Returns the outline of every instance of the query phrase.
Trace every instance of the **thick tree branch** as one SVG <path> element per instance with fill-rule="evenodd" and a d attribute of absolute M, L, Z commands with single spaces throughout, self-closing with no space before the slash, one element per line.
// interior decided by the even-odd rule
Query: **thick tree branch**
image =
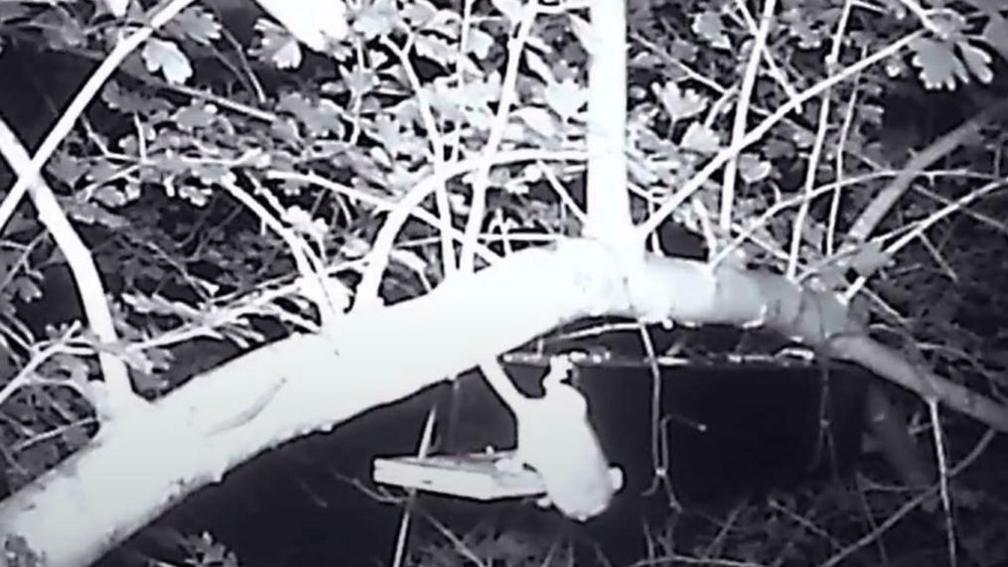
<path fill-rule="evenodd" d="M 47 558 L 49 567 L 83 565 L 100 556 L 192 491 L 220 479 L 224 472 L 257 454 L 301 435 L 328 429 L 368 409 L 400 400 L 446 376 L 460 374 L 485 359 L 516 347 L 559 324 L 593 314 L 649 315 L 699 323 L 761 324 L 860 363 L 888 379 L 926 396 L 937 395 L 946 405 L 1008 432 L 1008 409 L 935 375 L 921 373 L 896 353 L 871 341 L 833 295 L 799 287 L 778 275 L 725 267 L 711 271 L 701 262 L 648 256 L 644 268 L 631 274 L 619 272 L 612 250 L 592 240 L 571 240 L 552 248 L 526 249 L 475 274 L 456 277 L 423 297 L 348 316 L 336 338 L 298 334 L 248 353 L 195 378 L 152 405 L 150 413 L 136 413 L 108 425 L 90 445 L 0 505 L 0 541 L 16 535 Z"/>

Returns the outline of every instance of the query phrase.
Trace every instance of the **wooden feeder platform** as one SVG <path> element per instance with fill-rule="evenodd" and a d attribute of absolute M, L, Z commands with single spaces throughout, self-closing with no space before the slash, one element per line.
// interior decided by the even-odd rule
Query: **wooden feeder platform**
<path fill-rule="evenodd" d="M 526 468 L 516 471 L 500 467 L 500 462 L 514 457 L 514 451 L 453 455 L 436 455 L 425 457 L 408 456 L 377 458 L 373 461 L 372 479 L 377 483 L 483 501 L 543 495 L 546 487 L 537 473 Z"/>

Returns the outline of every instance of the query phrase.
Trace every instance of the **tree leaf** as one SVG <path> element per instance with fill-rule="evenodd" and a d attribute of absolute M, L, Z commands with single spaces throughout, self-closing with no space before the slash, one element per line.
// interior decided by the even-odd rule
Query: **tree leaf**
<path fill-rule="evenodd" d="M 472 27 L 469 31 L 469 36 L 467 46 L 468 51 L 480 59 L 486 59 L 489 55 L 489 50 L 495 43 L 494 38 L 488 33 L 477 27 Z"/>
<path fill-rule="evenodd" d="M 262 62 L 270 64 L 280 69 L 293 69 L 299 67 L 302 59 L 301 51 L 296 39 L 283 28 L 266 19 L 259 19 L 254 26 L 260 37 L 259 45 L 251 50 L 252 55 Z"/>
<path fill-rule="evenodd" d="M 182 130 L 187 132 L 191 132 L 199 128 L 209 127 L 217 116 L 215 106 L 199 102 L 195 102 L 188 106 L 181 108 L 175 113 L 173 117 L 178 127 Z"/>
<path fill-rule="evenodd" d="M 687 128 L 680 145 L 684 149 L 692 150 L 702 154 L 710 154 L 716 152 L 720 147 L 720 142 L 716 133 L 712 130 L 699 122 L 692 122 Z"/>
<path fill-rule="evenodd" d="M 937 89 L 946 88 L 953 91 L 956 86 L 956 77 L 968 79 L 968 74 L 963 64 L 956 56 L 950 44 L 928 38 L 921 38 L 911 44 L 911 49 L 915 52 L 910 62 L 919 69 L 919 78 L 927 89 Z"/>
<path fill-rule="evenodd" d="M 415 35 L 414 45 L 418 54 L 433 60 L 443 65 L 448 66 L 457 54 L 455 47 L 451 45 L 446 41 L 433 34 L 428 34 L 424 33 Z"/>
<path fill-rule="evenodd" d="M 299 92 L 292 92 L 283 96 L 277 104 L 277 110 L 291 114 L 304 126 L 308 133 L 314 136 L 322 136 L 332 133 L 342 133 L 343 126 L 339 118 L 341 110 L 333 101 L 326 98 L 321 98 L 316 101 L 310 100 Z"/>
<path fill-rule="evenodd" d="M 284 214 L 284 219 L 298 232 L 315 239 L 321 239 L 328 231 L 328 227 L 324 220 L 320 218 L 312 218 L 309 212 L 298 206 L 292 206 L 287 209 Z"/>
<path fill-rule="evenodd" d="M 425 29 L 428 24 L 435 20 L 438 13 L 437 8 L 429 2 L 425 0 L 416 0 L 412 2 L 408 2 L 401 12 L 402 19 L 412 28 L 418 30 Z"/>
<path fill-rule="evenodd" d="M 354 30 L 359 32 L 367 39 L 371 39 L 389 34 L 400 22 L 399 13 L 394 1 L 388 0 L 372 0 L 374 1 L 356 13 L 353 26 Z"/>
<path fill-rule="evenodd" d="M 664 86 L 660 86 L 656 83 L 652 85 L 652 90 L 672 120 L 676 122 L 697 115 L 707 107 L 707 99 L 695 91 L 691 90 L 682 91 L 675 82 L 669 81 Z"/>
<path fill-rule="evenodd" d="M 706 11 L 694 16 L 691 28 L 697 35 L 708 43 L 713 47 L 726 50 L 731 49 L 731 43 L 725 31 L 724 23 L 718 13 L 711 11 Z"/>
<path fill-rule="evenodd" d="M 566 120 L 577 116 L 587 103 L 588 94 L 587 89 L 571 79 L 566 79 L 560 82 L 555 82 L 548 85 L 543 93 L 545 102 L 553 110 L 562 118 Z"/>
<path fill-rule="evenodd" d="M 202 45 L 208 45 L 221 37 L 221 26 L 212 13 L 208 12 L 199 6 L 193 6 L 182 11 L 170 22 L 167 28 L 181 36 L 194 41 Z"/>
<path fill-rule="evenodd" d="M 153 73 L 160 71 L 169 83 L 182 84 L 192 76 L 193 72 L 189 59 L 179 48 L 175 42 L 153 38 L 148 40 L 141 54 L 148 71 Z"/>
<path fill-rule="evenodd" d="M 771 165 L 768 161 L 760 159 L 758 155 L 750 153 L 744 153 L 739 156 L 738 163 L 738 170 L 739 174 L 744 181 L 751 184 L 767 178 L 772 170 Z"/>
<path fill-rule="evenodd" d="M 962 53 L 962 58 L 974 77 L 984 84 L 990 84 L 994 75 L 990 65 L 992 58 L 987 52 L 964 41 L 956 43 Z"/>

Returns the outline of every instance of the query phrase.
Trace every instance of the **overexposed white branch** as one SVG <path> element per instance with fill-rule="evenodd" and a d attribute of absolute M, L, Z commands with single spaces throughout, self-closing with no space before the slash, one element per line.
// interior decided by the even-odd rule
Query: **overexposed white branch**
<path fill-rule="evenodd" d="M 589 157 L 586 186 L 587 217 L 584 228 L 584 236 L 606 242 L 626 253 L 626 259 L 638 258 L 643 249 L 641 240 L 636 239 L 633 229 L 629 200 L 626 146 L 627 85 L 626 80 L 627 57 L 625 1 L 611 0 L 606 2 L 595 2 L 591 8 L 591 44 L 583 46 L 589 53 L 587 128 L 586 140 Z"/>

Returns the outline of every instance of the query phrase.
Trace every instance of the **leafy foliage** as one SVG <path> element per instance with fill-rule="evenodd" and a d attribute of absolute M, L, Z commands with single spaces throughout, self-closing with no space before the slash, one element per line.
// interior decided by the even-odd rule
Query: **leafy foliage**
<path fill-rule="evenodd" d="M 352 285 L 385 212 L 413 186 L 448 163 L 477 156 L 496 117 L 513 37 L 526 3 L 510 0 L 477 3 L 470 17 L 452 0 L 366 0 L 350 7 L 348 38 L 321 54 L 305 50 L 285 28 L 264 17 L 250 24 L 246 7 L 219 0 L 188 8 L 131 56 L 44 170 L 62 208 L 89 243 L 106 285 L 123 343 L 117 347 L 144 396 L 158 396 L 192 375 L 191 360 L 208 365 L 260 342 L 312 325 L 312 305 L 295 292 L 296 267 L 287 244 L 235 195 L 246 195 L 299 236 L 338 278 Z M 906 160 L 998 97 L 1003 97 L 1008 11 L 997 2 L 919 3 L 922 13 L 911 13 L 901 0 L 846 4 L 838 0 L 781 0 L 750 99 L 749 128 L 800 91 L 906 35 L 926 30 L 901 54 L 835 87 L 787 116 L 738 159 L 738 185 L 728 227 L 717 221 L 721 190 L 715 182 L 674 213 L 674 221 L 705 237 L 709 250 L 736 244 L 745 264 L 783 270 L 796 233 L 801 277 L 836 290 L 860 276 L 869 278 L 876 332 L 938 369 L 1005 399 L 1004 268 L 1000 260 L 1006 231 L 1003 192 L 936 219 L 935 215 L 983 183 L 997 183 L 1005 166 L 1005 129 L 992 126 L 921 174 L 869 241 L 840 245 L 858 217 Z M 629 2 L 631 52 L 629 138 L 634 217 L 640 220 L 730 142 L 739 84 L 752 54 L 758 14 L 743 2 L 640 0 Z M 76 296 L 63 258 L 29 207 L 21 206 L 0 235 L 0 386 L 19 384 L 11 396 L 0 394 L 2 466 L 24 483 L 87 441 L 97 427 L 89 406 L 96 340 L 76 320 L 81 311 L 56 312 Z M 520 59 L 514 108 L 504 134 L 503 149 L 535 148 L 545 155 L 583 145 L 586 116 L 585 73 L 591 42 L 584 11 L 554 12 L 538 17 Z M 46 3 L 14 0 L 0 3 L 1 53 L 30 69 L 63 60 L 75 70 L 58 87 L 3 101 L 0 110 L 27 134 L 57 117 L 8 107 L 50 95 L 57 112 L 93 65 L 115 46 L 121 27 L 90 2 Z M 577 234 L 580 222 L 565 201 L 583 205 L 583 167 L 544 159 L 533 162 L 494 166 L 483 241 L 499 253 L 561 234 Z M 442 278 L 438 230 L 413 218 L 399 237 L 384 295 L 392 301 L 416 295 Z M 766 562 L 768 535 L 788 563 L 823 559 L 836 543 L 827 538 L 786 546 L 797 534 L 795 505 L 771 517 L 744 517 L 762 531 L 722 541 L 739 558 Z M 1004 534 L 964 513 L 964 549 L 981 565 L 1003 561 L 1004 549 L 989 544 Z M 468 211 L 468 174 L 447 181 L 448 217 L 459 227 Z M 844 537 L 860 530 L 850 501 L 841 520 L 829 525 Z M 188 350 L 196 337 L 228 341 L 213 352 Z M 127 17 L 136 22 L 153 1 L 133 2 Z M 896 250 L 890 244 L 920 227 L 920 234 Z M 803 192 L 813 194 L 806 217 L 798 214 Z M 823 153 L 812 160 L 819 130 L 824 132 Z M 497 541 L 498 546 L 524 553 L 525 547 Z M 840 42 L 837 61 L 828 54 Z"/>

